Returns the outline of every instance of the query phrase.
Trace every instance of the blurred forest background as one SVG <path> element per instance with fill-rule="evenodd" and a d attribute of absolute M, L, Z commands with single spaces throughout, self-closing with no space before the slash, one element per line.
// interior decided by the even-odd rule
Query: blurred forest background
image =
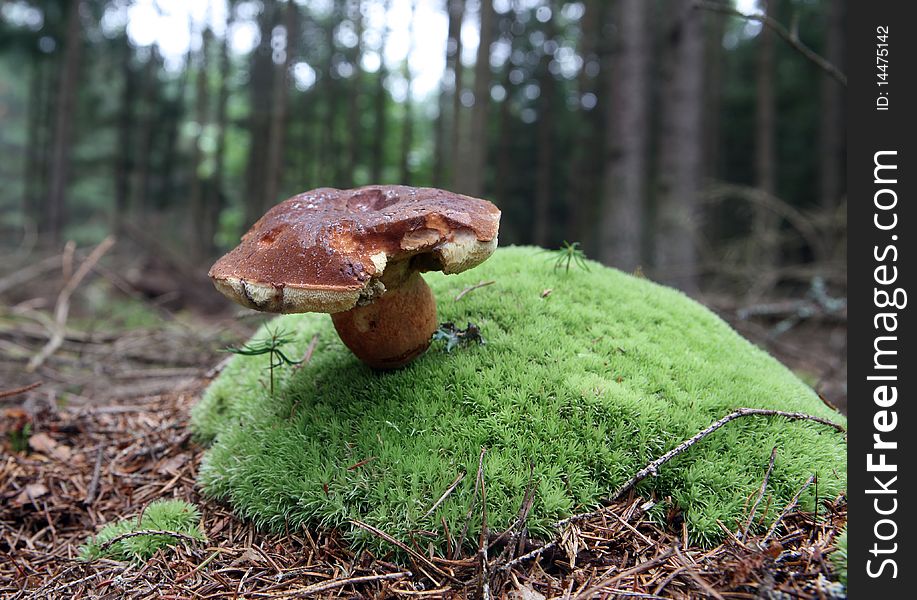
<path fill-rule="evenodd" d="M 390 183 L 443 187 L 494 200 L 504 212 L 500 242 L 558 247 L 563 241 L 579 242 L 590 257 L 695 291 L 700 287 L 764 294 L 784 285 L 807 287 L 816 275 L 835 288 L 843 288 L 845 255 L 844 86 L 760 22 L 730 15 L 715 3 L 686 0 L 289 0 L 6 0 L 0 12 L 0 224 L 6 244 L 38 239 L 50 244 L 97 242 L 111 231 L 153 237 L 192 263 L 205 263 L 236 243 L 241 233 L 272 204 L 307 188 Z M 719 6 L 772 17 L 796 40 L 843 68 L 844 2 L 823 0 L 748 0 Z"/>
<path fill-rule="evenodd" d="M 274 202 L 315 187 L 396 183 L 447 188 L 492 200 L 502 209 L 501 243 L 557 247 L 576 241 L 590 258 L 682 288 L 717 310 L 750 337 L 821 380 L 835 380 L 844 402 L 846 330 L 845 53 L 845 0 L 0 0 L 0 269 L 1 318 L 36 322 L 52 333 L 63 331 L 77 266 L 106 235 L 118 238 L 114 250 L 90 269 L 92 283 L 77 295 L 95 318 L 121 315 L 110 298 L 144 302 L 157 314 L 192 307 L 213 314 L 230 308 L 208 283 L 205 268 Z M 17 361 L 33 359 L 41 328 L 31 341 L 9 334 L 0 349 Z M 125 325 L 151 323 L 131 316 Z"/>

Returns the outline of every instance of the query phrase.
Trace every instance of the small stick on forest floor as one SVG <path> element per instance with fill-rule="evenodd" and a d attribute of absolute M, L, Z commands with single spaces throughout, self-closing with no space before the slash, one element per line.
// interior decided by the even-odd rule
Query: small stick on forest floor
<path fill-rule="evenodd" d="M 43 384 L 43 382 L 36 382 L 31 384 L 24 386 L 8 390 L 0 391 L 0 399 L 2 399 L 18 395 L 32 390 L 37 388 Z"/>
<path fill-rule="evenodd" d="M 95 501 L 98 491 L 101 468 L 104 451 L 104 447 L 101 443 L 98 448 L 92 477 L 88 486 L 86 495 L 83 502 L 85 506 L 89 506 Z"/>
<path fill-rule="evenodd" d="M 441 496 L 423 516 L 422 518 L 425 519 L 431 515 L 445 500 L 456 488 L 466 475 L 465 472 L 460 472 L 453 482 L 450 485 Z"/>
<path fill-rule="evenodd" d="M 756 498 L 749 512 L 748 518 L 744 528 L 739 538 L 740 540 L 744 541 L 747 535 L 758 506 L 764 495 L 772 472 L 774 467 L 777 450 L 776 445 L 772 450 L 769 461 L 768 467 Z"/>
<path fill-rule="evenodd" d="M 401 579 L 414 576 L 410 571 L 403 571 L 401 572 L 336 579 L 317 583 L 297 590 L 289 590 L 294 595 L 288 597 L 305 597 L 346 586 L 372 582 Z"/>
<path fill-rule="evenodd" d="M 790 511 L 794 509 L 803 493 L 816 479 L 816 475 L 812 474 L 794 496 L 788 505 L 787 505 L 774 522 L 763 539 L 760 544 L 762 547 L 766 547 L 767 543 L 783 519 Z"/>
<path fill-rule="evenodd" d="M 173 531 L 159 530 L 139 530 L 124 533 L 114 537 L 100 545 L 99 551 L 103 553 L 117 543 L 126 539 L 142 536 L 153 535 L 170 536 L 189 543 L 194 543 L 200 541 L 189 535 Z"/>
<path fill-rule="evenodd" d="M 477 284 L 467 287 L 460 292 L 454 299 L 456 301 L 460 300 L 467 294 L 474 290 L 494 284 L 497 281 L 493 280 L 489 280 L 487 281 L 482 281 Z"/>
<path fill-rule="evenodd" d="M 50 338 L 43 348 L 29 362 L 26 368 L 26 372 L 33 372 L 45 362 L 62 344 L 64 340 L 66 322 L 69 313 L 70 301 L 71 296 L 81 282 L 92 268 L 115 243 L 115 239 L 109 236 L 96 246 L 79 267 L 67 280 L 58 296 L 55 308 L 54 320 Z"/>

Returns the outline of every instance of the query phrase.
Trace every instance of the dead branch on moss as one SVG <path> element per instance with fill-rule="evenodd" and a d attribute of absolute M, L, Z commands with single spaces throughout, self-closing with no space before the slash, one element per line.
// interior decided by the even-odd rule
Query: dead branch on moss
<path fill-rule="evenodd" d="M 827 419 L 803 413 L 767 409 L 745 408 L 740 408 L 722 418 L 645 466 L 633 477 L 617 489 L 611 497 L 612 501 L 618 500 L 642 481 L 648 477 L 657 475 L 659 468 L 729 422 L 745 416 L 777 416 L 793 420 L 806 420 L 816 422 L 833 428 L 842 433 L 846 433 L 846 429 L 842 426 Z M 570 522 L 574 519 L 578 520 L 582 517 L 578 516 L 566 520 Z"/>

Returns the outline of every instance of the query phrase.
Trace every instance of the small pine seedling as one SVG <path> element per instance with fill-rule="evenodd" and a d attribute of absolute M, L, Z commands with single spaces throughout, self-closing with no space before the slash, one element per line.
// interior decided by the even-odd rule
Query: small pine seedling
<path fill-rule="evenodd" d="M 288 333 L 278 329 L 268 330 L 268 338 L 261 340 L 249 342 L 240 347 L 227 347 L 223 351 L 246 356 L 269 354 L 270 388 L 270 395 L 274 397 L 274 368 L 286 365 L 299 365 L 301 361 L 292 360 L 279 349 L 293 340 Z"/>
<path fill-rule="evenodd" d="M 89 538 L 80 549 L 80 557 L 85 560 L 95 560 L 103 557 L 125 561 L 146 561 L 159 550 L 187 538 L 202 541 L 206 539 L 200 528 L 200 513 L 195 505 L 179 500 L 161 500 L 153 502 L 137 517 L 105 525 L 97 535 Z M 133 532 L 155 531 L 160 533 L 130 536 Z"/>
<path fill-rule="evenodd" d="M 575 265 L 588 272 L 589 268 L 585 260 L 587 258 L 584 252 L 580 247 L 580 243 L 576 242 L 570 243 L 564 240 L 563 245 L 560 249 L 547 251 L 553 255 L 548 260 L 555 260 L 554 269 L 556 271 L 563 268 L 566 273 L 569 273 L 571 265 Z"/>

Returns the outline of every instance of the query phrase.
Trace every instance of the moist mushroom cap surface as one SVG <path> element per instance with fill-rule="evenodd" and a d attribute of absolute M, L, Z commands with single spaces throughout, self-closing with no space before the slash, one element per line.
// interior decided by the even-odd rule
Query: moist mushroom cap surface
<path fill-rule="evenodd" d="M 496 246 L 500 212 L 491 202 L 437 189 L 390 185 L 365 187 L 349 190 L 321 188 L 297 195 L 271 208 L 243 237 L 240 245 L 218 260 L 210 270 L 210 276 L 221 293 L 246 306 L 270 312 L 341 312 L 384 292 L 380 279 L 387 266 L 408 261 L 412 270 L 441 270 L 447 273 L 457 273 L 477 265 L 488 257 Z"/>

